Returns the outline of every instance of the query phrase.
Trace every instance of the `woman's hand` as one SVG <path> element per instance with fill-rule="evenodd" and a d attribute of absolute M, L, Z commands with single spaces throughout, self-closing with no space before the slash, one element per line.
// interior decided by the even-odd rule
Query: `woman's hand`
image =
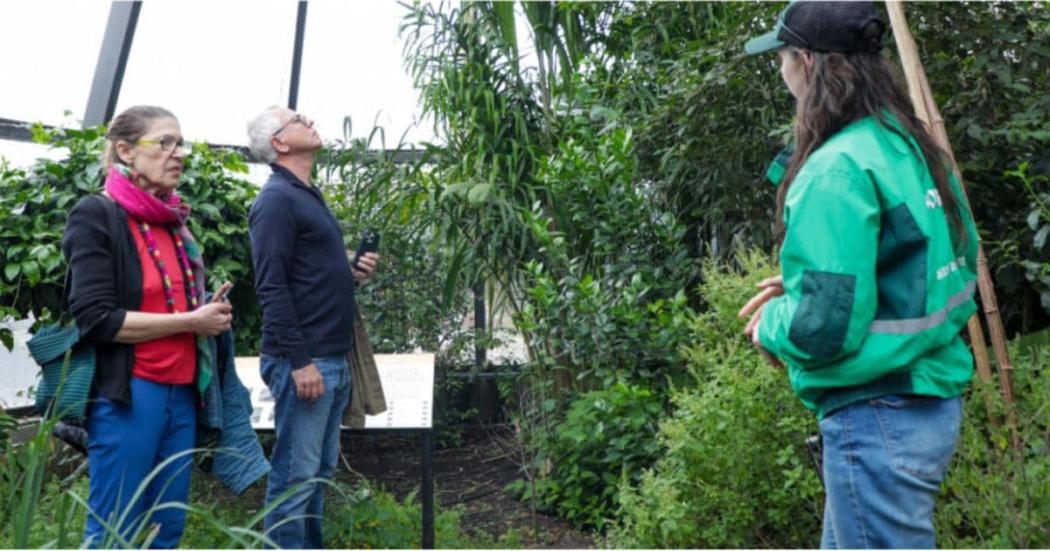
<path fill-rule="evenodd" d="M 224 301 L 229 302 L 228 292 L 232 289 L 233 285 L 230 281 L 225 281 L 220 287 L 219 289 L 214 292 L 210 301 L 211 302 L 222 302 Z"/>
<path fill-rule="evenodd" d="M 232 319 L 232 305 L 227 302 L 211 302 L 204 305 L 192 312 L 192 316 L 193 332 L 207 336 L 215 336 L 231 328 Z"/>
<path fill-rule="evenodd" d="M 758 329 L 765 305 L 770 299 L 784 294 L 783 281 L 782 276 L 775 276 L 759 282 L 757 286 L 761 291 L 749 300 L 738 313 L 738 317 L 743 318 L 751 313 L 751 317 L 745 327 L 744 332 L 759 349 L 768 362 L 779 368 L 783 364 L 762 347 Z"/>
<path fill-rule="evenodd" d="M 737 317 L 742 318 L 757 310 L 756 314 L 761 311 L 761 307 L 772 298 L 783 295 L 784 293 L 782 276 L 775 276 L 761 281 L 756 285 L 761 291 L 749 300 L 739 312 Z M 748 327 L 745 331 L 749 336 L 751 333 L 752 325 L 749 321 Z"/>

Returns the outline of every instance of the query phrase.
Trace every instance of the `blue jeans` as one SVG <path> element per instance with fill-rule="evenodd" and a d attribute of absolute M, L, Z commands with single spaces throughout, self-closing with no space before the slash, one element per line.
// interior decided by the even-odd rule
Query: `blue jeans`
<path fill-rule="evenodd" d="M 345 355 L 313 359 L 324 380 L 324 394 L 311 403 L 298 398 L 288 358 L 265 356 L 261 357 L 261 374 L 275 400 L 275 419 L 276 443 L 273 450 L 266 499 L 268 505 L 288 489 L 314 478 L 333 478 L 339 457 L 341 419 L 350 395 L 350 375 Z M 265 518 L 265 528 L 270 538 L 281 548 L 323 548 L 322 525 L 324 486 L 316 483 L 302 486 L 273 509 Z"/>
<path fill-rule="evenodd" d="M 142 524 L 144 512 L 153 506 L 171 502 L 187 503 L 191 476 L 191 454 L 185 453 L 158 472 L 135 503 L 130 500 L 153 469 L 170 457 L 194 447 L 196 427 L 196 392 L 193 385 L 173 385 L 156 383 L 133 377 L 131 381 L 131 407 L 121 406 L 99 396 L 93 401 L 88 421 L 89 493 L 88 504 L 99 517 L 119 530 L 123 538 L 131 538 L 139 527 L 160 524 L 159 533 L 150 546 L 157 548 L 175 548 L 180 541 L 185 522 L 185 511 L 177 508 L 158 509 Z M 88 513 L 84 537 L 86 547 L 98 547 L 109 535 L 100 522 Z M 123 515 L 124 520 L 117 526 L 117 519 Z"/>
<path fill-rule="evenodd" d="M 933 516 L 934 499 L 956 447 L 962 418 L 961 398 L 945 399 L 906 395 L 888 395 L 846 406 L 821 421 L 826 497 L 822 542 L 822 548 L 934 548 Z"/>

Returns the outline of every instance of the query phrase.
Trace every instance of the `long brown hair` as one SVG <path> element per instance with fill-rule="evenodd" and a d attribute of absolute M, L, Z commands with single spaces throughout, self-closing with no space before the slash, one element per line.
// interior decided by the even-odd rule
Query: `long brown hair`
<path fill-rule="evenodd" d="M 795 131 L 796 147 L 777 195 L 777 239 L 782 243 L 785 232 L 783 218 L 785 202 L 790 185 L 810 155 L 835 134 L 851 123 L 871 115 L 889 130 L 901 136 L 913 151 L 924 160 L 939 193 L 957 245 L 966 239 L 961 211 L 963 204 L 950 187 L 946 165 L 947 155 L 935 142 L 915 113 L 909 97 L 900 83 L 899 71 L 895 65 L 880 53 L 832 53 L 812 52 L 813 63 L 807 86 L 797 101 Z M 873 23 L 864 33 L 881 33 L 881 27 Z M 921 151 L 915 151 L 910 135 Z M 801 55 L 796 49 L 789 55 Z"/>
<path fill-rule="evenodd" d="M 170 111 L 162 107 L 156 106 L 140 105 L 128 108 L 113 119 L 108 126 L 106 136 L 108 141 L 103 158 L 103 164 L 106 169 L 115 164 L 123 164 L 116 150 L 116 144 L 119 140 L 134 144 L 145 135 L 149 129 L 151 122 L 157 119 L 168 118 L 177 119 Z"/>

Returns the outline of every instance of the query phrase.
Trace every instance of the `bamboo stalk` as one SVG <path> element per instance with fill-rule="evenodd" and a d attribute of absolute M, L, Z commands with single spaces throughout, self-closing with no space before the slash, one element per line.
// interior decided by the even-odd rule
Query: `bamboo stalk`
<path fill-rule="evenodd" d="M 969 205 L 969 198 L 948 137 L 944 120 L 937 107 L 918 53 L 917 47 L 906 21 L 901 1 L 887 0 L 886 4 L 909 90 L 917 115 L 927 124 L 935 141 L 949 156 L 953 172 L 958 180 L 965 200 Z M 1005 332 L 999 312 L 993 284 L 982 245 L 978 242 L 977 275 L 979 292 L 999 370 L 1001 390 L 1007 410 L 1008 422 L 1012 429 L 1016 427 L 1012 379 L 1012 366 L 1008 355 Z M 968 325 L 979 377 L 986 381 L 990 380 L 991 374 L 988 364 L 987 351 L 979 321 L 972 318 Z M 1014 429 L 1013 434 L 1015 446 L 1017 443 L 1017 435 Z"/>
<path fill-rule="evenodd" d="M 968 321 L 968 328 L 976 366 L 976 372 L 979 379 L 986 384 L 991 384 L 994 378 L 992 373 L 990 367 L 986 344 L 980 322 L 979 316 L 976 312 Z M 985 405 L 988 418 L 994 427 L 1000 427 L 1000 421 L 995 412 L 995 407 L 990 395 L 985 394 Z"/>
<path fill-rule="evenodd" d="M 1013 407 L 1014 401 L 1012 379 L 1013 366 L 1009 358 L 1005 330 L 1003 326 L 995 292 L 983 246 L 979 244 L 977 262 L 978 284 L 986 321 L 999 369 L 1000 385 L 1012 427 Z M 953 170 L 965 194 L 966 190 L 963 185 L 963 180 L 947 135 L 944 121 L 935 105 L 928 81 L 923 73 L 920 81 L 927 104 L 927 110 L 931 115 L 935 138 L 941 146 L 950 156 Z M 970 200 L 966 195 L 967 204 Z"/>

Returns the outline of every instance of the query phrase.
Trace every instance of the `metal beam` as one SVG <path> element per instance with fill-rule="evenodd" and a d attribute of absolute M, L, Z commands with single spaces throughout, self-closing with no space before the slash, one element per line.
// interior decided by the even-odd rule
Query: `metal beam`
<path fill-rule="evenodd" d="M 384 150 L 367 150 L 364 154 L 364 158 L 370 161 L 376 161 L 380 159 L 389 159 L 396 164 L 410 164 L 420 162 L 424 160 L 425 151 L 421 149 L 388 149 Z M 0 118 L 0 140 L 6 140 L 32 143 L 32 123 L 12 119 Z M 248 147 L 240 145 L 216 144 L 208 143 L 209 148 L 233 150 L 241 154 L 245 161 L 251 163 L 261 163 L 261 161 L 255 158 Z M 318 162 L 322 164 L 337 162 L 341 162 L 341 156 L 337 150 L 334 156 L 325 154 L 318 157 Z M 50 125 L 42 125 L 45 130 L 53 130 L 58 128 Z"/>
<path fill-rule="evenodd" d="M 293 53 L 289 91 L 288 108 L 294 111 L 297 107 L 301 67 L 307 10 L 307 0 L 299 0 L 298 5 L 295 36 L 293 47 Z"/>
<path fill-rule="evenodd" d="M 22 121 L 0 118 L 0 139 L 22 142 L 32 142 L 31 124 Z M 45 125 L 45 128 L 52 128 Z"/>
<path fill-rule="evenodd" d="M 111 2 L 111 8 L 83 120 L 84 128 L 106 123 L 113 118 L 141 6 L 141 0 L 131 2 L 115 1 Z"/>

